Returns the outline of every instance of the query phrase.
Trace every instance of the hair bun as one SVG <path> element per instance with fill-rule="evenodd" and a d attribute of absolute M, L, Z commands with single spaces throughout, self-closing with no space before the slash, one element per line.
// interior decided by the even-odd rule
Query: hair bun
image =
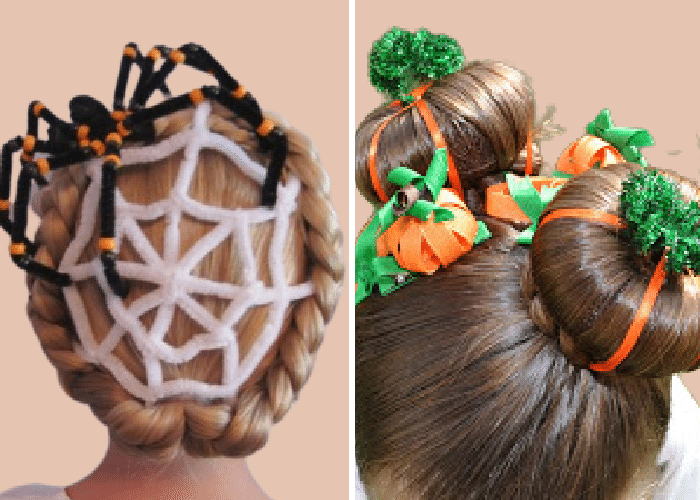
<path fill-rule="evenodd" d="M 533 129 L 534 97 L 525 74 L 501 63 L 489 61 L 477 61 L 464 64 L 458 44 L 444 35 L 429 35 L 424 31 L 412 34 L 395 27 L 374 44 L 370 58 L 370 79 L 379 90 L 400 99 L 380 105 L 358 125 L 355 144 L 356 184 L 361 194 L 374 206 L 383 205 L 397 190 L 387 181 L 389 172 L 398 167 L 407 167 L 421 174 L 425 172 L 436 149 L 447 147 L 459 185 L 450 181 L 450 187 L 457 189 L 470 210 L 477 214 L 484 214 L 485 190 L 490 184 L 502 182 L 502 170 L 525 173 L 525 162 L 517 160 L 527 144 L 528 130 L 532 130 L 535 144 L 544 130 Z M 541 161 L 537 145 L 533 144 L 534 174 L 539 172 Z"/>
<path fill-rule="evenodd" d="M 595 363 L 607 361 L 620 347 L 642 303 L 663 250 L 650 245 L 644 250 L 632 240 L 641 238 L 640 233 L 619 230 L 602 222 L 575 218 L 557 218 L 539 227 L 533 239 L 531 254 L 533 280 L 543 304 L 561 329 L 567 332 L 574 349 Z M 695 369 L 700 361 L 700 297 L 696 278 L 686 273 L 673 271 L 667 274 L 637 341 L 627 356 L 613 369 L 617 372 L 637 375 L 658 376 Z M 623 217 L 621 197 L 625 180 L 641 167 L 635 164 L 623 163 L 598 170 L 591 170 L 573 178 L 564 186 L 542 215 L 542 219 L 557 209 L 592 209 Z M 700 196 L 697 184 L 672 172 L 661 172 L 678 186 L 684 197 L 697 200 Z M 637 197 L 634 201 L 638 209 L 640 201 Z"/>

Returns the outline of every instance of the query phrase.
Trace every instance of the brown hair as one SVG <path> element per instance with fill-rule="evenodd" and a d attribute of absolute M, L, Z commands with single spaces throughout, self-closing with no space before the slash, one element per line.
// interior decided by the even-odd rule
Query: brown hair
<path fill-rule="evenodd" d="M 525 171 L 525 162 L 521 161 L 513 165 L 526 144 L 528 128 L 533 126 L 534 100 L 527 78 L 520 72 L 501 63 L 486 61 L 477 61 L 465 65 L 460 71 L 442 78 L 425 91 L 422 98 L 437 122 L 459 174 L 467 205 L 474 213 L 483 213 L 483 193 L 488 185 L 502 181 L 501 170 Z M 397 188 L 386 181 L 388 173 L 398 166 L 408 167 L 424 174 L 434 153 L 433 139 L 417 109 L 413 107 L 389 121 L 379 138 L 377 152 L 377 174 L 386 195 L 390 198 Z M 370 113 L 360 124 L 356 133 L 356 186 L 361 193 L 373 206 L 381 203 L 373 187 L 367 165 L 372 137 L 383 122 L 398 109 L 394 107 L 380 106 Z M 533 172 L 538 173 L 541 161 L 537 155 Z"/>
<path fill-rule="evenodd" d="M 648 378 L 598 374 L 576 366 L 568 359 L 537 307 L 536 293 L 528 263 L 528 248 L 516 244 L 515 230 L 501 222 L 487 220 L 494 237 L 432 276 L 420 276 L 412 283 L 384 297 L 375 294 L 356 307 L 356 418 L 357 460 L 370 499 L 389 498 L 404 500 L 439 498 L 446 500 L 490 498 L 600 500 L 617 498 L 641 476 L 648 474 L 656 480 L 655 461 L 669 420 L 670 378 Z"/>
<path fill-rule="evenodd" d="M 655 266 L 662 255 L 640 256 L 624 231 L 619 232 L 604 224 L 580 219 L 554 219 L 537 230 L 532 247 L 533 275 L 543 313 L 552 316 L 552 321 L 560 326 L 557 334 L 563 337 L 572 357 L 581 365 L 607 360 L 620 345 L 627 330 L 619 325 L 630 325 L 648 287 Z M 696 369 L 700 360 L 700 295 L 694 283 L 696 278 L 685 274 L 669 273 L 634 348 L 615 371 L 637 375 L 658 376 Z M 591 208 L 620 216 L 620 197 L 623 180 L 640 166 L 633 164 L 620 164 L 603 169 L 590 171 L 569 181 L 543 213 L 543 218 L 555 210 L 565 208 Z M 700 196 L 696 183 L 671 172 L 662 172 L 678 185 L 686 198 L 698 200 Z"/>
<path fill-rule="evenodd" d="M 29 276 L 28 283 L 30 289 L 29 316 L 46 354 L 57 369 L 62 387 L 72 398 L 89 405 L 96 416 L 108 427 L 115 442 L 128 451 L 145 453 L 157 457 L 171 458 L 183 449 L 192 456 L 246 456 L 265 444 L 270 426 L 285 415 L 309 375 L 326 325 L 337 303 L 343 272 L 341 236 L 334 210 L 330 202 L 328 181 L 309 139 L 276 118 L 288 138 L 289 147 L 281 182 L 293 173 L 303 184 L 285 245 L 284 262 L 287 278 L 291 284 L 312 280 L 316 293 L 289 306 L 281 335 L 235 397 L 206 403 L 184 398 L 172 398 L 149 405 L 129 394 L 104 367 L 84 361 L 74 348 L 79 341 L 60 288 Z M 55 171 L 50 185 L 40 193 L 35 204 L 41 220 L 36 239 L 39 246 L 36 260 L 56 268 L 77 229 L 83 196 L 89 182 L 83 164 Z M 189 195 L 203 203 L 233 208 L 259 205 L 260 187 L 244 175 L 232 162 L 216 151 L 202 150 Z M 168 196 L 184 153 L 179 151 L 162 160 L 121 169 L 116 182 L 127 201 L 149 203 Z M 193 274 L 220 281 L 239 283 L 241 264 L 232 236 L 216 248 L 194 269 Z M 218 105 L 214 105 L 209 128 L 239 143 L 250 156 L 265 165 L 268 159 L 257 151 L 256 135 L 249 125 Z M 182 365 L 164 365 L 164 380 L 185 377 L 212 383 L 222 382 L 222 353 L 210 349 Z M 102 293 L 93 280 L 76 283 L 81 296 L 88 305 L 88 317 L 96 339 L 104 338 L 113 323 Z M 260 333 L 268 313 L 267 305 L 249 309 L 236 327 L 242 356 Z M 269 281 L 267 254 L 272 231 L 271 222 L 257 225 L 250 231 L 261 281 Z M 178 347 L 202 330 L 181 310 L 177 310 L 165 341 Z M 145 369 L 140 355 L 128 338 L 119 343 L 113 352 L 136 378 L 145 381 Z M 184 216 L 180 225 L 181 255 L 209 230 L 212 225 Z M 183 129 L 192 121 L 192 111 L 188 109 L 155 122 L 159 141 Z M 163 219 L 139 224 L 156 249 L 162 254 L 165 223 Z M 218 318 L 228 303 L 215 297 L 200 297 L 199 302 Z M 132 281 L 125 305 L 152 289 L 152 285 Z M 118 259 L 137 261 L 135 250 L 124 239 Z M 89 244 L 81 260 L 94 258 L 95 244 Z M 154 320 L 155 314 L 151 311 L 140 318 L 147 328 Z M 96 230 L 93 243 L 100 236 Z"/>
<path fill-rule="evenodd" d="M 356 307 L 356 427 L 358 463 L 371 499 L 391 497 L 399 500 L 487 498 L 600 500 L 619 498 L 641 484 L 651 485 L 660 478 L 655 463 L 668 425 L 670 402 L 669 374 L 697 368 L 700 351 L 700 298 L 695 277 L 669 272 L 635 348 L 614 372 L 595 373 L 588 364 L 608 359 L 625 337 L 660 255 L 641 256 L 627 234 L 601 222 L 560 217 L 538 228 L 530 249 L 516 244 L 516 232 L 502 221 L 486 220 L 495 236 L 449 266 L 384 296 L 372 295 Z M 593 209 L 621 216 L 619 199 L 623 180 L 640 165 L 621 164 L 575 176 L 564 186 L 542 215 L 568 208 Z M 677 183 L 686 199 L 700 199 L 697 184 L 672 172 L 662 172 Z"/>

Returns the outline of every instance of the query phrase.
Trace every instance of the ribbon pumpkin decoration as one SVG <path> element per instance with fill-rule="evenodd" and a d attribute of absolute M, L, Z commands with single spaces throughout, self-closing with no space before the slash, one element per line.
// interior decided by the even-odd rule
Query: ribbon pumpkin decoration
<path fill-rule="evenodd" d="M 588 123 L 586 129 L 587 134 L 570 145 L 558 159 L 554 176 L 567 178 L 593 168 L 604 168 L 608 165 L 625 161 L 639 164 L 644 167 L 648 165 L 639 148 L 654 145 L 654 141 L 647 130 L 637 128 L 615 127 L 611 118 L 610 112 L 607 107 L 601 111 L 592 122 Z"/>
<path fill-rule="evenodd" d="M 424 220 L 408 216 L 401 217 L 385 232 L 377 238 L 377 251 L 379 256 L 386 256 L 392 254 L 402 268 L 431 275 L 440 265 L 446 266 L 471 249 L 478 235 L 479 229 L 485 230 L 485 226 L 480 226 L 467 207 L 451 189 L 441 189 L 437 201 L 437 206 L 444 210 L 451 210 L 454 219 L 443 222 L 436 222 L 436 218 Z"/>
<path fill-rule="evenodd" d="M 490 186 L 487 190 L 486 210 L 489 215 L 516 222 L 531 222 L 530 226 L 519 235 L 518 241 L 522 244 L 531 244 L 540 215 L 556 193 L 569 178 L 593 168 L 603 168 L 608 165 L 624 161 L 646 165 L 646 160 L 641 154 L 638 148 L 654 145 L 653 139 L 645 129 L 615 127 L 610 116 L 610 111 L 606 108 L 599 113 L 594 120 L 587 125 L 586 130 L 588 134 L 573 143 L 560 156 L 553 178 L 531 177 L 520 178 L 506 173 L 506 183 Z"/>
<path fill-rule="evenodd" d="M 486 210 L 489 215 L 520 223 L 531 222 L 530 226 L 518 235 L 518 244 L 531 244 L 538 221 L 542 213 L 558 191 L 567 181 L 568 179 L 539 177 L 520 177 L 507 172 L 505 183 L 490 186 L 487 190 L 486 203 Z"/>
<path fill-rule="evenodd" d="M 356 305 L 363 301 L 377 285 L 381 294 L 385 295 L 412 281 L 418 273 L 432 274 L 440 265 L 448 265 L 475 245 L 491 236 L 484 224 L 476 221 L 466 206 L 452 190 L 443 188 L 447 178 L 448 165 L 446 148 L 436 149 L 432 162 L 424 176 L 404 167 L 394 169 L 388 176 L 389 181 L 402 187 L 385 205 L 381 207 L 360 234 L 356 243 L 356 288 L 355 301 Z"/>

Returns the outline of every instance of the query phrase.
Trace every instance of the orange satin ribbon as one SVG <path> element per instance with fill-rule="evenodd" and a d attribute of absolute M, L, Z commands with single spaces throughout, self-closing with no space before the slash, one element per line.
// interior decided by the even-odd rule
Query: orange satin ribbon
<path fill-rule="evenodd" d="M 489 186 L 486 191 L 486 213 L 491 216 L 519 223 L 537 222 L 530 220 L 526 214 L 520 209 L 510 194 L 507 182 Z M 552 178 L 535 176 L 529 178 L 535 188 L 539 193 L 543 186 L 556 187 L 567 182 L 568 179 L 560 178 Z"/>
<path fill-rule="evenodd" d="M 656 267 L 640 305 L 630 326 L 618 349 L 606 361 L 590 364 L 589 368 L 594 371 L 603 372 L 614 370 L 621 362 L 625 360 L 636 344 L 647 321 L 650 313 L 654 306 L 659 292 L 665 280 L 665 268 L 666 260 L 664 255 L 660 260 Z M 591 209 L 559 209 L 553 211 L 540 222 L 540 227 L 552 220 L 560 218 L 575 218 L 598 221 L 620 228 L 627 226 L 619 217 L 602 211 Z"/>
<path fill-rule="evenodd" d="M 552 211 L 539 222 L 539 227 L 541 227 L 552 220 L 563 218 L 575 218 L 602 222 L 620 229 L 627 227 L 622 219 L 615 215 L 603 211 L 592 209 L 577 209 L 560 209 Z"/>
<path fill-rule="evenodd" d="M 604 168 L 609 165 L 617 163 L 624 162 L 624 159 L 617 149 L 607 142 L 597 137 L 590 135 L 585 135 L 570 145 L 560 156 L 556 165 L 556 169 L 560 172 L 576 175 L 592 168 L 596 163 L 600 163 L 600 168 Z"/>
<path fill-rule="evenodd" d="M 377 255 L 381 257 L 392 254 L 401 268 L 411 271 L 431 274 L 441 266 L 446 266 L 471 249 L 478 230 L 478 222 L 454 190 L 450 189 L 441 189 L 436 205 L 452 210 L 454 218 L 450 221 L 435 223 L 432 217 L 426 221 L 410 216 L 401 216 L 383 233 L 377 239 Z"/>
<path fill-rule="evenodd" d="M 368 158 L 368 167 L 372 184 L 378 196 L 383 203 L 388 202 L 388 197 L 382 187 L 377 172 L 376 157 L 378 150 L 378 145 L 379 137 L 390 121 L 412 107 L 416 106 L 426 126 L 432 137 L 436 149 L 447 148 L 447 145 L 438 125 L 422 97 L 425 91 L 432 86 L 432 82 L 423 85 L 413 90 L 410 94 L 415 100 L 387 118 L 383 121 L 372 136 Z M 460 199 L 463 198 L 461 183 L 450 152 L 447 149 L 448 172 L 448 178 L 453 189 L 457 192 Z M 400 101 L 393 101 L 390 105 L 390 107 L 402 105 Z"/>
<path fill-rule="evenodd" d="M 649 315 L 655 304 L 656 299 L 665 279 L 665 266 L 666 260 L 664 255 L 660 260 L 656 267 L 647 289 L 645 293 L 641 304 L 637 310 L 633 321 L 628 330 L 626 335 L 621 344 L 612 356 L 606 361 L 599 363 L 591 363 L 590 369 L 600 372 L 604 372 L 614 370 L 629 354 L 636 344 L 647 321 Z"/>
<path fill-rule="evenodd" d="M 527 142 L 527 155 L 526 164 L 525 175 L 532 175 L 534 169 L 533 148 L 533 139 L 532 126 L 528 127 Z"/>

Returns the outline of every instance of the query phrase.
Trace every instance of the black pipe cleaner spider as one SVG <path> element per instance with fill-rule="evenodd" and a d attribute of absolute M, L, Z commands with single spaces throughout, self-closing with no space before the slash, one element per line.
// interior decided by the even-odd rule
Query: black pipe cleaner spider
<path fill-rule="evenodd" d="M 74 96 L 69 105 L 72 124 L 61 120 L 38 101 L 31 102 L 28 112 L 28 131 L 25 137 L 18 136 L 5 143 L 2 149 L 0 173 L 0 224 L 11 237 L 10 254 L 16 265 L 42 279 L 63 286 L 71 284 L 70 276 L 36 262 L 33 257 L 37 249 L 37 245 L 26 237 L 27 215 L 32 181 L 45 186 L 47 172 L 96 157 L 103 157 L 100 203 L 101 211 L 100 257 L 110 289 L 123 299 L 129 288 L 116 272 L 115 211 L 114 199 L 116 172 L 121 163 L 120 150 L 124 142 L 152 142 L 155 137 L 153 122 L 158 118 L 199 103 L 205 99 L 214 100 L 246 120 L 255 130 L 262 150 L 271 152 L 271 159 L 262 188 L 262 205 L 270 207 L 276 203 L 276 188 L 287 152 L 287 137 L 271 120 L 264 118 L 257 102 L 204 48 L 192 43 L 173 49 L 157 45 L 144 57 L 133 42 L 125 46 L 119 70 L 111 114 L 102 103 L 89 96 Z M 167 97 L 171 96 L 164 81 L 179 63 L 212 75 L 219 86 L 204 86 L 148 108 L 144 105 L 157 89 Z M 10 219 L 10 194 L 12 155 L 21 150 L 21 167 L 12 215 Z M 129 72 L 135 63 L 141 70 L 128 108 L 123 107 Z M 47 141 L 37 139 L 39 118 L 49 125 Z M 162 57 L 166 60 L 154 71 L 155 62 Z M 35 152 L 45 153 L 46 157 L 34 158 Z"/>

